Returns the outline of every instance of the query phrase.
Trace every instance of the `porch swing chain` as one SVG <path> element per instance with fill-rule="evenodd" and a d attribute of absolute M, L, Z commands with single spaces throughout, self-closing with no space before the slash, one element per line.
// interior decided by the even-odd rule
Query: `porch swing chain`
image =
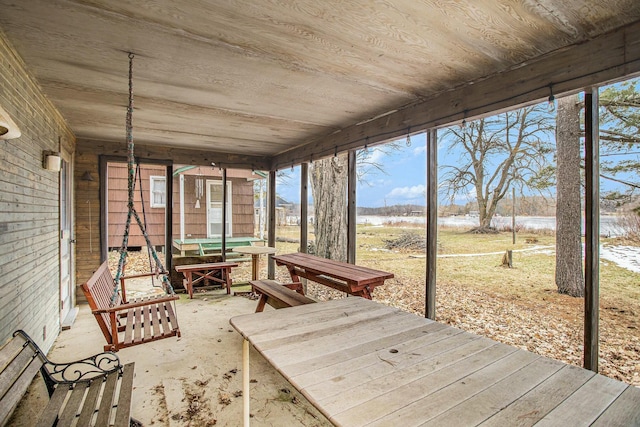
<path fill-rule="evenodd" d="M 142 181 L 140 162 L 139 157 L 136 161 L 136 175 L 138 179 L 139 189 L 142 209 L 142 213 L 144 228 L 144 230 L 147 230 L 148 226 L 145 207 L 144 195 Z M 147 250 L 149 265 L 149 271 L 153 271 L 152 256 L 152 246 L 147 246 Z M 155 278 L 152 276 L 151 278 L 152 284 L 155 288 Z"/>
<path fill-rule="evenodd" d="M 164 267 L 148 237 L 145 226 L 142 222 L 134 206 L 134 197 L 135 177 L 136 171 L 134 167 L 135 158 L 134 155 L 134 145 L 132 131 L 133 91 L 133 62 L 134 54 L 129 52 L 129 82 L 129 99 L 126 118 L 127 159 L 128 171 L 128 209 L 122 245 L 120 249 L 120 254 L 117 272 L 114 278 L 115 285 L 113 294 L 111 300 L 111 304 L 115 305 L 119 289 L 120 278 L 123 274 L 127 256 L 128 240 L 132 216 L 136 221 L 145 239 L 148 248 L 151 248 L 151 253 L 156 265 L 156 273 L 164 272 Z M 163 273 L 162 280 L 166 293 L 175 294 L 167 275 Z"/>

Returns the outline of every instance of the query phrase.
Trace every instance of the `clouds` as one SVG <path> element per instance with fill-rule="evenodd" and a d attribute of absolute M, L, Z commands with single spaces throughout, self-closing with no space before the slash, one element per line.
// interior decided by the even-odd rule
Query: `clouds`
<path fill-rule="evenodd" d="M 426 188 L 423 184 L 411 186 L 393 188 L 385 197 L 391 200 L 397 200 L 408 201 L 412 200 L 419 199 L 424 201 Z"/>
<path fill-rule="evenodd" d="M 369 148 L 367 152 L 365 153 L 364 158 L 366 164 L 381 163 L 386 160 L 387 154 L 384 149 L 376 147 L 372 148 Z"/>
<path fill-rule="evenodd" d="M 412 150 L 412 154 L 415 156 L 419 156 L 426 152 L 426 143 L 425 145 L 421 145 L 416 147 Z"/>

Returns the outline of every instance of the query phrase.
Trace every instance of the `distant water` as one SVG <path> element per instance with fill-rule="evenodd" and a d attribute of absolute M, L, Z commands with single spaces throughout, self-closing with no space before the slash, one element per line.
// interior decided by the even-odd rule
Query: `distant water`
<path fill-rule="evenodd" d="M 388 216 L 358 215 L 357 220 L 357 224 L 381 225 L 388 223 L 396 223 L 407 222 L 419 224 L 425 224 L 425 216 Z M 516 216 L 516 225 L 520 225 L 526 228 L 542 230 L 543 229 L 555 230 L 556 225 L 556 221 L 555 217 L 530 216 Z M 449 217 L 438 217 L 438 225 L 457 227 L 467 227 L 471 228 L 479 225 L 479 218 L 471 216 L 449 216 Z M 614 237 L 622 234 L 622 231 L 617 224 L 617 216 L 600 216 L 600 234 Z M 499 229 L 511 225 L 511 217 L 493 217 L 492 225 Z M 584 232 L 584 221 L 583 219 L 582 229 Z"/>

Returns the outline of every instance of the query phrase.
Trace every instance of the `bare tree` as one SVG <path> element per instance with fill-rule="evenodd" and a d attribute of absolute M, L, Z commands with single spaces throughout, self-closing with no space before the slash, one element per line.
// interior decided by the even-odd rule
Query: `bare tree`
<path fill-rule="evenodd" d="M 600 178 L 617 183 L 622 190 L 610 192 L 604 195 L 605 200 L 613 202 L 618 206 L 629 202 L 637 193 L 640 188 L 640 161 L 638 155 L 640 151 L 640 79 L 636 78 L 620 84 L 610 86 L 602 91 L 600 95 L 600 121 L 602 125 L 600 129 Z"/>
<path fill-rule="evenodd" d="M 315 249 L 317 255 L 331 259 L 346 261 L 347 257 L 347 180 L 348 168 L 347 153 L 332 157 L 319 160 L 310 164 L 309 172 L 311 181 L 311 189 L 314 200 L 315 215 L 314 219 Z M 399 140 L 366 150 L 359 150 L 356 157 L 358 166 L 357 175 L 359 183 L 364 183 L 367 175 L 377 172 L 385 173 L 384 165 L 379 162 L 373 154 L 376 150 L 384 155 L 401 148 Z"/>
<path fill-rule="evenodd" d="M 346 154 L 341 154 L 336 156 L 316 161 L 310 164 L 309 171 L 315 211 L 314 222 L 314 228 L 316 248 L 316 254 L 326 258 L 342 261 L 347 261 L 347 183 L 348 163 Z"/>
<path fill-rule="evenodd" d="M 463 126 L 449 128 L 443 139 L 449 141 L 449 152 L 460 152 L 460 158 L 457 165 L 444 166 L 445 172 L 443 183 L 445 190 L 452 200 L 458 195 L 472 193 L 477 203 L 480 226 L 472 231 L 479 232 L 491 232 L 491 219 L 495 214 L 498 203 L 507 193 L 512 186 L 543 188 L 548 187 L 548 157 L 551 152 L 551 145 L 548 141 L 552 126 L 550 114 L 543 106 L 539 105 L 508 112 L 471 122 Z"/>
<path fill-rule="evenodd" d="M 580 113 L 581 107 L 577 94 L 558 99 L 556 134 L 557 162 L 556 177 L 557 183 L 556 226 L 556 261 L 555 280 L 559 293 L 579 297 L 584 296 L 584 285 L 582 259 L 581 224 L 581 178 L 580 169 L 581 161 L 580 138 L 581 134 L 580 125 Z"/>

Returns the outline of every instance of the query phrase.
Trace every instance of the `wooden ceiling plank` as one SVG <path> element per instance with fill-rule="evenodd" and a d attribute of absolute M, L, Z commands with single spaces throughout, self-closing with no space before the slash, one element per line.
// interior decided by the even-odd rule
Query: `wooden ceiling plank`
<path fill-rule="evenodd" d="M 354 125 L 275 156 L 270 167 L 275 170 L 312 159 L 317 159 L 333 155 L 337 146 L 339 152 L 363 147 L 367 142 L 369 146 L 405 136 L 409 132 L 414 133 L 431 128 L 443 127 L 466 118 L 480 117 L 524 105 L 542 101 L 549 96 L 551 83 L 555 95 L 579 91 L 586 87 L 640 73 L 640 20 L 632 24 L 586 42 L 565 48 L 519 66 L 509 71 L 496 74 L 480 81 L 438 94 L 422 102 L 417 103 L 361 125 Z"/>

